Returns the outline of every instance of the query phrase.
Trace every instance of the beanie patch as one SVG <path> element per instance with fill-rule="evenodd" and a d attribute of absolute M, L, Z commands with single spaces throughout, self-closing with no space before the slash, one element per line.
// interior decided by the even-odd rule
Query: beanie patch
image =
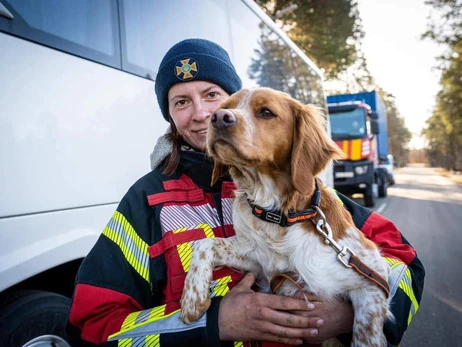
<path fill-rule="evenodd" d="M 198 63 L 195 59 L 191 58 L 188 58 L 180 60 L 175 64 L 174 72 L 175 76 L 181 81 L 188 81 L 194 79 L 197 75 L 199 71 L 199 67 Z"/>

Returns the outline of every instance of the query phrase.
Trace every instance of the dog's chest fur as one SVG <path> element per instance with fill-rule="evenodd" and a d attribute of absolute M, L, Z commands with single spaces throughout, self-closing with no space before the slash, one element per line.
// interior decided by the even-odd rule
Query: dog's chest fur
<path fill-rule="evenodd" d="M 291 272 L 299 274 L 305 288 L 308 291 L 327 298 L 342 295 L 346 291 L 360 284 L 361 278 L 351 274 L 352 270 L 345 267 L 338 261 L 336 252 L 329 246 L 325 244 L 322 238 L 318 235 L 313 227 L 303 226 L 303 223 L 311 223 L 311 221 L 300 223 L 287 228 L 255 218 L 244 196 L 238 196 L 234 202 L 233 209 L 234 224 L 241 254 L 254 262 L 261 284 L 265 290 L 269 290 L 269 284 L 272 277 L 276 274 Z M 377 250 L 367 250 L 362 247 L 356 229 L 352 228 L 346 232 L 348 237 L 342 240 L 342 245 L 347 246 L 355 250 L 366 259 L 370 259 L 369 265 L 376 268 L 380 265 L 380 257 Z M 281 289 L 278 294 L 292 295 L 297 291 L 297 287 L 285 285 Z"/>

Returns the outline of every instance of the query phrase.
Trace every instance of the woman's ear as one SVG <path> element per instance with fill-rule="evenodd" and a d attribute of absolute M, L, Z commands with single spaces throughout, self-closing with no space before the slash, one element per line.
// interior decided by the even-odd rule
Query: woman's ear
<path fill-rule="evenodd" d="M 324 126 L 324 119 L 318 110 L 314 107 L 310 105 L 305 106 L 297 102 L 297 107 L 294 108 L 294 137 L 292 151 L 291 176 L 293 187 L 303 195 L 311 194 L 314 189 L 314 177 L 320 173 L 332 159 L 342 159 L 343 153 L 333 141 L 329 137 Z"/>
<path fill-rule="evenodd" d="M 212 186 L 217 182 L 219 178 L 225 175 L 229 172 L 229 167 L 226 165 L 222 164 L 219 162 L 215 160 L 212 174 L 211 186 Z"/>

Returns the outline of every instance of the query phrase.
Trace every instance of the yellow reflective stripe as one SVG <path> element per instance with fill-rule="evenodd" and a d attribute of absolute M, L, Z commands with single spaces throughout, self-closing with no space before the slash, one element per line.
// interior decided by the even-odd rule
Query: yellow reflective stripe
<path fill-rule="evenodd" d="M 351 159 L 354 160 L 360 160 L 361 158 L 362 144 L 362 140 L 360 139 L 356 139 L 358 140 L 351 140 Z"/>
<path fill-rule="evenodd" d="M 165 309 L 166 305 L 162 305 L 157 307 L 153 308 L 148 316 L 148 320 L 152 320 L 155 318 L 159 317 L 163 317 L 165 314 Z M 154 335 L 150 335 L 146 336 L 146 347 L 159 347 L 160 345 L 160 334 L 152 334 Z"/>
<path fill-rule="evenodd" d="M 126 339 L 122 339 L 118 341 L 118 347 L 132 347 L 133 345 L 133 339 L 131 338 L 124 338 Z"/>
<path fill-rule="evenodd" d="M 232 280 L 231 276 L 228 275 L 219 279 L 212 281 L 211 287 L 212 293 L 212 297 L 219 296 L 224 296 L 229 292 L 229 288 L 228 284 L 233 281 Z"/>
<path fill-rule="evenodd" d="M 393 269 L 398 266 L 404 264 L 403 262 L 392 258 L 384 257 L 384 258 L 390 266 L 391 269 Z"/>
<path fill-rule="evenodd" d="M 392 258 L 384 257 L 390 267 L 392 272 L 396 269 L 396 271 L 402 272 L 405 266 L 404 274 L 400 280 L 398 287 L 402 289 L 409 298 L 411 302 L 410 312 L 408 318 L 408 326 L 409 326 L 415 314 L 419 309 L 419 305 L 416 298 L 412 288 L 412 278 L 411 273 L 404 262 Z"/>
<path fill-rule="evenodd" d="M 215 236 L 214 235 L 213 230 L 211 226 L 207 224 L 199 224 L 198 227 L 199 228 L 203 229 L 205 234 L 207 238 L 211 238 Z"/>
<path fill-rule="evenodd" d="M 185 272 L 188 272 L 190 267 L 192 256 L 193 248 L 192 250 L 192 245 L 194 241 L 190 242 L 186 242 L 176 246 L 179 254 L 182 265 Z M 200 224 L 196 226 L 196 229 L 202 229 L 208 239 L 214 237 L 213 229 L 210 225 L 206 224 Z M 177 229 L 173 231 L 174 234 L 186 231 L 187 229 L 184 227 Z"/>
<path fill-rule="evenodd" d="M 149 261 L 148 244 L 143 241 L 123 215 L 117 211 L 116 211 L 106 227 L 103 229 L 103 234 L 119 246 L 124 256 L 129 263 L 140 275 L 143 278 L 150 284 L 149 269 Z"/>
<path fill-rule="evenodd" d="M 121 329 L 126 329 L 134 325 L 135 325 L 136 320 L 142 311 L 138 311 L 132 313 L 127 316 L 122 325 Z"/>
<path fill-rule="evenodd" d="M 242 341 L 235 341 L 234 343 L 234 347 L 243 347 L 244 345 Z"/>
<path fill-rule="evenodd" d="M 172 316 L 180 312 L 180 309 L 177 310 L 165 315 L 165 309 L 166 305 L 162 305 L 157 307 L 147 310 L 140 311 L 133 313 L 128 316 L 122 325 L 120 331 L 113 334 L 108 337 L 108 341 L 117 337 L 131 330 L 139 328 L 143 326 Z M 135 313 L 137 318 L 141 315 L 148 318 L 137 322 L 135 317 L 135 321 L 133 323 L 133 317 Z M 148 335 L 152 336 L 152 340 L 155 340 L 155 337 L 160 334 Z M 130 324 L 126 324 L 125 322 L 130 319 Z M 118 342 L 125 340 L 131 340 L 129 339 L 122 339 Z"/>
<path fill-rule="evenodd" d="M 177 249 L 183 268 L 184 271 L 188 273 L 190 265 L 192 254 L 192 246 L 191 242 L 186 242 L 181 244 L 177 245 Z M 176 234 L 187 231 L 188 230 L 184 227 L 173 230 L 173 233 Z"/>
<path fill-rule="evenodd" d="M 413 317 L 418 310 L 419 306 L 412 288 L 412 280 L 411 273 L 409 269 L 406 269 L 405 274 L 399 284 L 399 287 L 404 291 L 411 301 L 411 308 L 409 313 L 408 322 L 408 326 L 409 326 L 413 318 Z"/>
<path fill-rule="evenodd" d="M 159 347 L 160 345 L 160 334 L 156 334 L 154 335 L 150 335 L 146 336 L 146 347 Z"/>
<path fill-rule="evenodd" d="M 151 310 L 150 314 L 148 319 L 151 319 L 155 317 L 160 317 L 164 316 L 165 312 L 166 305 L 164 304 L 165 305 L 158 306 L 152 309 Z"/>

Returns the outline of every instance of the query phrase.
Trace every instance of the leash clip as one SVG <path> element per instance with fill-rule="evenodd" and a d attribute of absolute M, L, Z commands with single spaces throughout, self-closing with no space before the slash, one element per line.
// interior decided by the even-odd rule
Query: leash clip
<path fill-rule="evenodd" d="M 313 223 L 316 225 L 316 229 L 324 238 L 324 242 L 329 245 L 334 249 L 337 255 L 338 260 L 347 268 L 351 268 L 352 266 L 348 264 L 348 261 L 351 256 L 356 254 L 348 247 L 342 247 L 333 239 L 333 235 L 332 230 L 330 226 L 327 222 L 324 214 L 321 209 L 317 205 L 312 207 L 318 212 L 319 218 L 316 223 L 312 218 Z M 350 257 L 346 261 L 345 257 L 349 254 Z"/>

